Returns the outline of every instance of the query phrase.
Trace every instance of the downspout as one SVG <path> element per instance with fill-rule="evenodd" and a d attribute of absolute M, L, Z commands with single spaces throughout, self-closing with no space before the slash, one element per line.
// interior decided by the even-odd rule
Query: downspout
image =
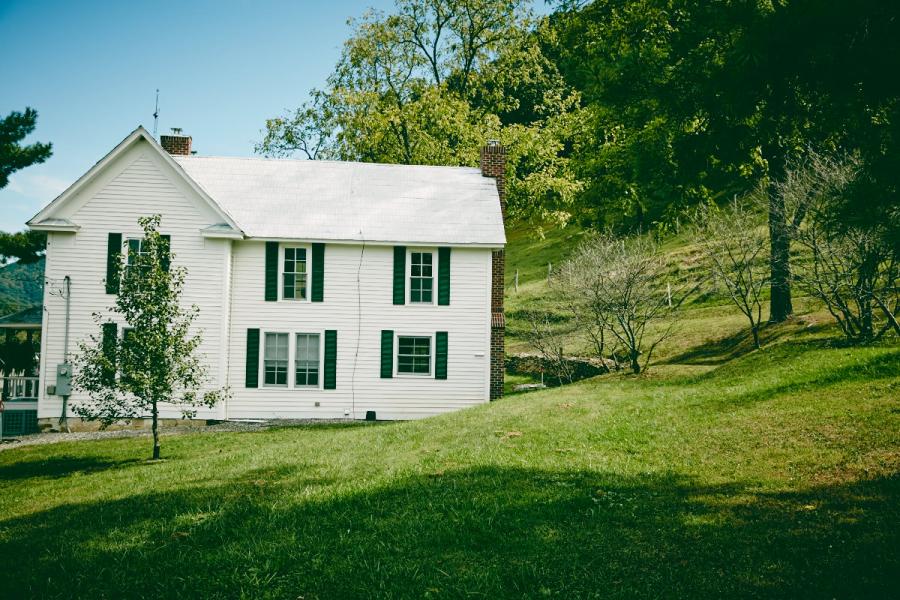
<path fill-rule="evenodd" d="M 69 350 L 68 352 L 69 338 L 70 310 L 71 284 L 71 279 L 69 275 L 64 276 L 65 296 L 65 308 L 64 331 L 64 350 L 63 363 L 68 365 L 69 359 Z M 64 428 L 67 433 L 70 432 L 67 420 L 67 409 L 68 395 L 62 395 L 62 408 L 59 424 L 60 428 Z"/>

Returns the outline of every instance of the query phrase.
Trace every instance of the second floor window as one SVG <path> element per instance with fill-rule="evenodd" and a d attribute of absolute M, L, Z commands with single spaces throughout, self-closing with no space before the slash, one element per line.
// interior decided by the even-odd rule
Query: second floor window
<path fill-rule="evenodd" d="M 144 247 L 144 239 L 133 239 L 128 239 L 127 264 L 130 267 L 135 265 L 138 261 L 138 257 L 142 255 L 146 256 L 148 253 Z"/>
<path fill-rule="evenodd" d="M 287 386 L 288 360 L 288 333 L 265 333 L 264 360 L 264 384 L 268 386 Z"/>
<path fill-rule="evenodd" d="M 433 303 L 433 254 L 430 252 L 410 252 L 410 303 Z"/>
<path fill-rule="evenodd" d="M 308 277 L 307 264 L 307 248 L 287 247 L 284 250 L 283 275 L 283 285 L 282 298 L 289 299 L 305 300 L 307 297 L 307 281 Z"/>

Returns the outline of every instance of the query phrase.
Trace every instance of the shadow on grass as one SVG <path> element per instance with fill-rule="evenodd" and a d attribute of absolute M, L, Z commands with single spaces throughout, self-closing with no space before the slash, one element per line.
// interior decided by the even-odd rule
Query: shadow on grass
<path fill-rule="evenodd" d="M 745 484 L 705 485 L 676 475 L 620 477 L 611 474 L 488 467 L 409 476 L 380 485 L 358 481 L 337 490 L 333 482 L 305 476 L 303 468 L 274 465 L 211 488 L 199 486 L 62 507 L 0 522 L 0 559 L 17 567 L 4 570 L 5 597 L 82 596 L 342 598 L 363 597 L 617 597 L 884 597 L 896 592 L 900 541 L 900 478 L 893 477 L 858 483 L 814 488 L 801 493 L 765 493 Z"/>
<path fill-rule="evenodd" d="M 744 328 L 730 335 L 710 340 L 669 358 L 660 364 L 680 364 L 710 366 L 719 366 L 756 351 L 749 329 Z M 829 324 L 804 325 L 801 320 L 778 324 L 763 324 L 760 333 L 760 338 L 763 348 L 797 335 L 802 330 L 806 335 L 818 334 L 831 328 Z"/>
<path fill-rule="evenodd" d="M 0 466 L 0 481 L 10 481 L 34 478 L 58 478 L 68 476 L 77 472 L 86 473 L 117 468 L 141 462 L 137 459 L 119 460 L 109 460 L 92 457 L 59 456 L 51 458 L 22 461 Z"/>
<path fill-rule="evenodd" d="M 751 389 L 738 395 L 726 397 L 727 404 L 731 406 L 741 405 L 750 402 L 770 399 L 793 393 L 811 390 L 822 390 L 829 386 L 841 383 L 849 383 L 862 380 L 872 382 L 879 380 L 896 378 L 900 372 L 900 350 L 876 355 L 852 364 L 834 368 L 828 368 L 823 365 L 821 369 L 811 373 L 806 377 L 758 389 Z"/>

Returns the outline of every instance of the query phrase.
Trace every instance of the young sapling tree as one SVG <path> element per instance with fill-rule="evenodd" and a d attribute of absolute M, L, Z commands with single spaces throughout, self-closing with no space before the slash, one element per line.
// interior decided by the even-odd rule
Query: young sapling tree
<path fill-rule="evenodd" d="M 153 458 L 160 458 L 158 420 L 160 403 L 178 404 L 184 418 L 193 418 L 199 406 L 212 407 L 227 395 L 227 389 L 200 391 L 207 380 L 207 371 L 198 351 L 202 337 L 190 328 L 199 311 L 195 305 L 185 309 L 180 302 L 187 270 L 181 266 L 172 266 L 168 238 L 159 234 L 160 215 L 138 219 L 145 235 L 141 240 L 127 240 L 127 252 L 120 256 L 115 276 L 119 283 L 116 301 L 107 314 L 95 313 L 94 318 L 102 332 L 79 344 L 73 384 L 91 398 L 73 405 L 74 412 L 84 419 L 100 421 L 105 427 L 119 420 L 150 415 L 152 420 Z M 118 336 L 118 322 L 125 328 Z"/>

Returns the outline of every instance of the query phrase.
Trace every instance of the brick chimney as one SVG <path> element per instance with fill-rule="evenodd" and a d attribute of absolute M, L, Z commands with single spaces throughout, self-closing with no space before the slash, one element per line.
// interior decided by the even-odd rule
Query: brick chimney
<path fill-rule="evenodd" d="M 505 373 L 505 325 L 504 302 L 505 252 L 503 248 L 492 252 L 491 322 L 490 381 L 490 400 L 502 398 Z M 480 166 L 483 177 L 494 177 L 497 186 L 502 217 L 505 223 L 506 211 L 506 188 L 505 184 L 506 162 L 506 150 L 497 140 L 491 140 L 480 150 Z"/>
<path fill-rule="evenodd" d="M 170 155 L 182 155 L 187 156 L 191 155 L 192 137 L 183 134 L 181 128 L 172 128 L 172 134 L 162 134 L 160 137 L 160 144 Z"/>

